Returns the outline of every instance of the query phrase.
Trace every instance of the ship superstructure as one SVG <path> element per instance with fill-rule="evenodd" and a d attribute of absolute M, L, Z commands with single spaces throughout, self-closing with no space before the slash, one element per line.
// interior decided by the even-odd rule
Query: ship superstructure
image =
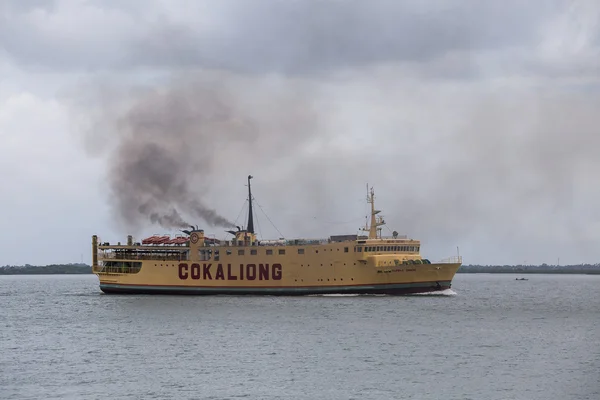
<path fill-rule="evenodd" d="M 372 187 L 367 194 L 367 200 L 371 207 L 370 220 L 362 229 L 367 235 L 338 235 L 323 239 L 295 239 L 259 240 L 254 231 L 251 182 L 252 176 L 248 176 L 248 219 L 245 229 L 238 227 L 236 231 L 228 231 L 233 237 L 228 240 L 220 240 L 206 236 L 204 230 L 194 227 L 176 236 L 156 235 L 135 243 L 132 236 L 128 236 L 126 244 L 102 243 L 95 234 L 92 238 L 92 267 L 100 282 L 100 289 L 106 293 L 189 294 L 242 294 L 297 295 L 343 293 L 372 294 L 402 294 L 428 292 L 450 288 L 455 274 L 462 262 L 460 255 L 433 264 L 420 256 L 420 241 L 401 236 L 394 231 L 391 237 L 382 237 L 381 228 L 385 223 L 375 206 L 375 196 Z"/>

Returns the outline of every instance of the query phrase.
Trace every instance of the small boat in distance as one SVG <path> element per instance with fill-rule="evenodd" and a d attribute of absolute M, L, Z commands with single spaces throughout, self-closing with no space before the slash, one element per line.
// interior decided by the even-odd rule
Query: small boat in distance
<path fill-rule="evenodd" d="M 529 279 L 525 278 L 517 278 L 514 280 L 519 281 L 526 281 Z"/>
<path fill-rule="evenodd" d="M 367 235 L 339 235 L 321 239 L 300 239 L 258 240 L 254 230 L 250 181 L 253 176 L 248 176 L 248 218 L 246 228 L 228 232 L 234 236 L 227 240 L 217 240 L 205 236 L 204 230 L 195 228 L 173 238 L 168 235 L 156 235 L 136 243 L 129 234 L 126 244 L 102 243 L 95 234 L 92 238 L 92 269 L 99 279 L 100 289 L 105 293 L 180 294 L 312 295 L 317 294 L 388 294 L 392 295 L 429 292 L 449 289 L 462 260 L 459 255 L 434 263 L 420 256 L 421 242 L 401 235 L 394 231 L 391 237 L 382 236 L 380 227 L 386 223 L 375 208 L 373 188 L 367 191 L 367 201 L 371 206 L 370 225 L 361 228 Z"/>

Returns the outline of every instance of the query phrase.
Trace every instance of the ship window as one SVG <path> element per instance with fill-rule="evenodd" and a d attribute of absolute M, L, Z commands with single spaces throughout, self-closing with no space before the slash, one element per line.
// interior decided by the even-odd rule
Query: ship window
<path fill-rule="evenodd" d="M 419 247 L 416 247 L 416 251 L 418 252 L 419 251 Z"/>
<path fill-rule="evenodd" d="M 283 249 L 279 249 L 279 255 L 285 255 L 285 250 Z"/>
<path fill-rule="evenodd" d="M 257 255 L 257 250 L 255 249 L 251 249 L 251 255 Z"/>
<path fill-rule="evenodd" d="M 387 246 L 386 249 L 386 251 L 391 251 L 391 247 L 389 246 Z"/>
<path fill-rule="evenodd" d="M 210 250 L 199 250 L 199 254 L 201 262 L 202 261 L 206 261 L 210 260 L 211 254 L 210 255 Z"/>
<path fill-rule="evenodd" d="M 381 251 L 381 246 L 377 246 L 376 251 L 379 252 Z"/>
<path fill-rule="evenodd" d="M 269 249 L 267 249 L 266 252 L 267 255 L 271 255 L 273 254 L 273 250 Z"/>
<path fill-rule="evenodd" d="M 298 249 L 298 254 L 304 254 L 304 249 Z"/>
<path fill-rule="evenodd" d="M 348 247 L 345 247 L 344 250 L 345 253 L 349 252 L 348 251 Z"/>
<path fill-rule="evenodd" d="M 232 251 L 228 249 L 227 251 L 226 249 L 226 254 L 229 255 L 233 254 L 232 253 Z"/>
<path fill-rule="evenodd" d="M 238 250 L 238 255 L 244 255 L 244 250 Z"/>

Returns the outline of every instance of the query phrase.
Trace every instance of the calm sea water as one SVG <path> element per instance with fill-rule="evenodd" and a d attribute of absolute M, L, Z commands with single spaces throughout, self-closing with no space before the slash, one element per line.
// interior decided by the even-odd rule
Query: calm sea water
<path fill-rule="evenodd" d="M 108 296 L 100 293 L 96 276 L 0 276 L 0 399 L 318 399 L 600 399 L 600 276 L 528 275 L 529 281 L 515 281 L 515 275 L 484 275 L 458 274 L 452 290 L 436 296 L 389 297 L 385 296 L 243 297 Z"/>

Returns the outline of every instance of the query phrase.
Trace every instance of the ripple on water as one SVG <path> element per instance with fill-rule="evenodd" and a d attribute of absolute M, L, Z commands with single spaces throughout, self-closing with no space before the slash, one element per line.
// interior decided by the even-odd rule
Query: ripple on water
<path fill-rule="evenodd" d="M 97 399 L 196 398 L 395 399 L 599 399 L 597 374 L 600 369 L 599 277 L 537 276 L 515 285 L 513 276 L 459 274 L 451 290 L 403 297 L 393 296 L 242 297 L 232 296 L 100 296 L 95 276 L 0 278 L 0 295 L 3 299 L 0 317 L 0 399 Z"/>

